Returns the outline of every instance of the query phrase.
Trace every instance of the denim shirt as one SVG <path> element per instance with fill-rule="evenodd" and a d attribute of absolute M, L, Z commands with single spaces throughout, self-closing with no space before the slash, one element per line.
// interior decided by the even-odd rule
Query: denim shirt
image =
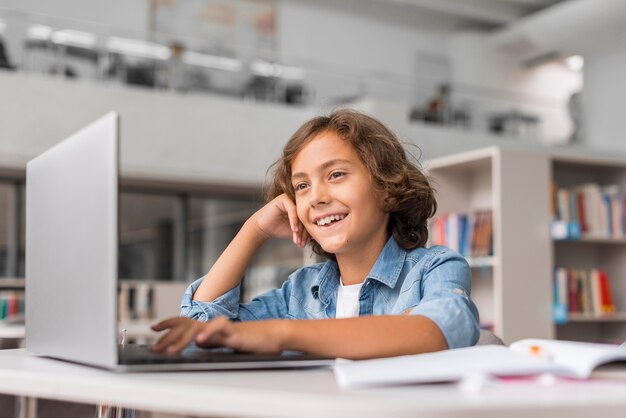
<path fill-rule="evenodd" d="M 466 260 L 453 250 L 440 246 L 407 250 L 400 247 L 394 239 L 390 238 L 364 281 L 359 298 L 360 309 L 359 316 L 376 315 L 422 315 L 432 320 L 441 329 L 450 349 L 475 345 L 479 335 L 478 312 L 470 297 L 471 285 L 471 273 Z M 181 316 L 203 321 L 222 316 L 241 321 L 281 318 L 296 319 L 314 319 L 335 318 L 337 293 L 340 277 L 337 263 L 331 259 L 326 262 L 303 267 L 291 274 L 279 289 L 273 289 L 244 304 L 239 303 L 240 286 L 235 287 L 212 302 L 192 301 L 192 295 L 201 283 L 202 278 L 195 281 L 186 290 L 181 303 Z"/>

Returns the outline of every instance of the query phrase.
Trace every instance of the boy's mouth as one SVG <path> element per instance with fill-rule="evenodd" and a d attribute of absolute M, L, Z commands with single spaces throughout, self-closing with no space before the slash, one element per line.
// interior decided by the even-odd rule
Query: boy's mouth
<path fill-rule="evenodd" d="M 314 222 L 318 227 L 328 227 L 340 222 L 347 217 L 347 214 L 333 214 L 316 219 Z"/>

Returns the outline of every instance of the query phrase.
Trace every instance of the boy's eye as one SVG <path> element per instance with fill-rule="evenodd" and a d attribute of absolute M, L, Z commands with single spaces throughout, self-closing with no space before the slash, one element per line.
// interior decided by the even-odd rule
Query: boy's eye
<path fill-rule="evenodd" d="M 345 175 L 345 173 L 341 172 L 334 172 L 330 174 L 330 179 L 335 179 Z"/>
<path fill-rule="evenodd" d="M 296 192 L 302 190 L 307 187 L 307 184 L 305 183 L 299 183 L 294 186 L 294 189 Z"/>

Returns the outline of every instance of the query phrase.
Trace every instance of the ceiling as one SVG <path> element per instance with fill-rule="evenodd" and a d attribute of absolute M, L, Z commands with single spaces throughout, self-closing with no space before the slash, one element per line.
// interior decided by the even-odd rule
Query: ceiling
<path fill-rule="evenodd" d="M 448 32 L 469 29 L 495 30 L 503 28 L 523 18 L 548 8 L 558 3 L 576 2 L 581 0 L 281 0 L 285 2 L 305 3 L 318 7 L 322 7 L 346 14 L 356 14 L 366 17 L 386 21 L 395 25 L 416 26 L 428 30 Z M 614 0 L 618 2 L 623 0 Z"/>
<path fill-rule="evenodd" d="M 523 17 L 566 0 L 374 0 L 388 5 L 399 5 L 412 8 L 418 11 L 425 11 L 442 15 L 456 20 L 458 26 L 475 25 L 483 25 L 497 27 L 511 23 Z"/>

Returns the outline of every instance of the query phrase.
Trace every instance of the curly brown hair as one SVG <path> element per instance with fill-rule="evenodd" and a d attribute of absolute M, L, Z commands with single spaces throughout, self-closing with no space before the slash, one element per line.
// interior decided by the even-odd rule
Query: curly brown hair
<path fill-rule="evenodd" d="M 270 168 L 272 179 L 265 195 L 267 203 L 285 192 L 295 203 L 295 195 L 291 180 L 291 165 L 301 149 L 320 133 L 331 132 L 351 144 L 371 174 L 374 186 L 383 198 L 383 209 L 390 214 L 387 231 L 403 249 L 412 249 L 425 246 L 428 239 L 427 220 L 435 214 L 437 206 L 435 192 L 428 179 L 418 167 L 417 161 L 413 162 L 396 136 L 380 122 L 372 117 L 353 110 L 344 109 L 334 111 L 330 115 L 316 117 L 303 124 L 292 136 L 284 147 L 281 156 Z M 312 249 L 316 254 L 329 258 L 334 258 L 333 254 L 326 253 L 318 243 L 311 240 Z"/>

